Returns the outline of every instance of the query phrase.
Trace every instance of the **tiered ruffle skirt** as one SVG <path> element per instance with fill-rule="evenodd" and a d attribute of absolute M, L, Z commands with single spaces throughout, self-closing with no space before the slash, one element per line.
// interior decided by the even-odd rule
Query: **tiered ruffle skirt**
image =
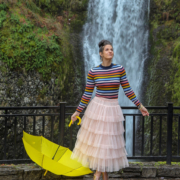
<path fill-rule="evenodd" d="M 94 97 L 89 104 L 82 119 L 81 126 L 78 132 L 77 136 L 77 140 L 71 156 L 72 159 L 76 159 L 81 162 L 83 166 L 88 167 L 93 170 L 97 170 L 103 172 L 110 172 L 117 171 L 121 169 L 129 166 L 127 158 L 127 153 L 125 147 L 125 142 L 123 134 L 125 130 L 123 125 L 124 117 L 122 111 L 120 107 L 117 99 L 109 99 L 98 97 Z"/>

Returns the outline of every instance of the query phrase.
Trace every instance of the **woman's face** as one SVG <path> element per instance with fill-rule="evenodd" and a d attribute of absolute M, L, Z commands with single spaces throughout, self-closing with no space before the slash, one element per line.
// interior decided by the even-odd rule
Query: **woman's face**
<path fill-rule="evenodd" d="M 103 52 L 100 52 L 100 57 L 101 55 L 102 59 L 111 60 L 112 59 L 114 55 L 113 48 L 111 45 L 105 45 L 104 48 Z"/>

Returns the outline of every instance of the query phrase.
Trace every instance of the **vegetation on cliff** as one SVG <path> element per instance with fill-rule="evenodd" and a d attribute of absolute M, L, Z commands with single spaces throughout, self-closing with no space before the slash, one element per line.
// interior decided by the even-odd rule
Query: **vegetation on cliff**
<path fill-rule="evenodd" d="M 72 42 L 72 38 L 71 33 L 77 32 L 77 33 L 81 31 L 86 15 L 87 0 L 46 0 L 48 1 L 40 0 L 0 0 L 0 57 L 1 61 L 5 63 L 9 69 L 8 71 L 13 71 L 21 73 L 25 72 L 27 73 L 34 70 L 41 75 L 41 81 L 48 82 L 51 78 L 55 79 L 55 83 L 59 88 L 61 100 L 66 100 L 71 97 L 73 103 L 74 95 L 73 90 L 75 82 L 80 80 L 77 80 L 77 76 L 82 77 L 81 72 L 82 63 L 79 58 L 76 62 L 73 53 L 74 49 Z M 7 71 L 2 65 L 0 68 L 1 73 L 6 73 Z M 41 97 L 42 88 L 39 92 Z"/>
<path fill-rule="evenodd" d="M 57 105 L 61 101 L 66 102 L 70 105 L 77 105 L 79 102 L 84 81 L 83 74 L 83 62 L 81 58 L 80 35 L 81 30 L 86 18 L 86 10 L 88 0 L 0 0 L 0 80 L 1 84 L 0 89 L 0 106 L 52 106 Z M 3 159 L 4 150 L 8 159 L 13 159 L 14 148 L 11 148 L 14 140 L 14 122 L 13 118 L 8 118 L 8 133 L 6 145 L 6 149 L 3 149 L 4 141 L 3 142 L 5 131 L 3 118 L 0 124 L 0 139 L 2 140 L 0 144 L 0 159 Z M 45 137 L 50 139 L 50 134 L 53 134 L 53 141 L 57 143 L 59 132 L 59 116 L 53 117 L 45 116 Z M 17 140 L 16 142 L 18 151 L 16 157 L 21 159 L 23 150 L 22 135 L 24 125 L 22 123 L 23 117 L 17 117 L 18 126 Z M 42 117 L 36 118 L 36 134 L 42 135 Z M 29 115 L 26 120 L 26 131 L 32 133 L 32 119 Z M 69 145 L 69 135 L 64 136 L 65 146 Z M 66 122 L 65 127 L 67 130 L 70 118 L 66 116 Z M 48 110 L 39 110 L 38 113 L 52 112 Z M 73 136 L 73 144 L 77 137 Z M 7 112 L 17 114 L 17 111 Z M 50 132 L 52 126 L 54 127 L 52 132 Z M 34 110 L 28 113 L 34 113 Z M 76 131 L 75 127 L 72 132 Z M 68 112 L 72 112 L 71 108 Z"/>
<path fill-rule="evenodd" d="M 150 36 L 151 52 L 150 50 L 151 58 L 149 68 L 150 82 L 146 96 L 147 96 L 147 105 L 166 105 L 166 102 L 171 101 L 176 105 L 180 106 L 180 99 L 178 98 L 180 94 L 178 82 L 180 81 L 179 71 L 180 71 L 180 40 L 180 0 L 165 0 L 167 1 L 159 0 L 152 0 L 151 3 L 150 28 Z"/>
<path fill-rule="evenodd" d="M 151 106 L 167 106 L 167 102 L 173 102 L 174 106 L 180 106 L 180 88 L 179 84 L 180 80 L 180 0 L 151 0 L 150 25 L 150 55 L 148 67 L 149 84 L 147 88 L 145 96 L 146 100 L 145 104 Z M 160 116 L 155 116 L 153 120 L 153 155 L 159 155 L 159 141 L 160 135 L 159 131 L 160 125 Z M 167 117 L 163 115 L 162 120 L 162 139 L 161 143 L 162 155 L 166 155 L 167 129 Z M 145 137 L 145 150 L 148 155 L 150 151 L 151 125 L 151 120 L 150 118 L 145 121 L 145 130 L 146 128 Z M 173 148 L 173 155 L 177 154 L 178 127 L 178 118 L 174 116 L 173 123 L 173 140 L 172 144 Z M 159 110 L 158 112 L 167 113 L 167 111 Z M 157 112 L 157 111 L 151 111 L 152 112 Z"/>

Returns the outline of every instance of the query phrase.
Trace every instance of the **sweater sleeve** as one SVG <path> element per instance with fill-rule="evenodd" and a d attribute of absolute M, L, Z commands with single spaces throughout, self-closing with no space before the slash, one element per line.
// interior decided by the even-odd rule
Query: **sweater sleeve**
<path fill-rule="evenodd" d="M 84 111 L 83 110 L 87 105 L 90 99 L 91 99 L 95 84 L 93 72 L 92 74 L 92 70 L 90 70 L 87 76 L 87 81 L 85 91 L 82 97 L 79 105 L 76 110 L 76 111 L 80 112 Z"/>
<path fill-rule="evenodd" d="M 140 104 L 140 102 L 137 98 L 134 92 L 130 86 L 129 82 L 126 75 L 126 72 L 123 66 L 120 71 L 120 83 L 126 96 L 137 106 L 141 105 Z"/>

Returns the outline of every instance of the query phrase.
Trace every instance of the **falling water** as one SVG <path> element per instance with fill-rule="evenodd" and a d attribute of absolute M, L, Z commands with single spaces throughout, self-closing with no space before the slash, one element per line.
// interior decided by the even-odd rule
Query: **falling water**
<path fill-rule="evenodd" d="M 149 12 L 150 0 L 105 0 L 89 0 L 88 9 L 88 16 L 87 21 L 83 28 L 83 53 L 85 65 L 85 73 L 86 77 L 88 72 L 92 67 L 98 66 L 101 62 L 100 61 L 98 44 L 102 39 L 106 39 L 112 42 L 114 50 L 114 55 L 113 62 L 122 65 L 126 69 L 127 77 L 129 81 L 131 86 L 139 100 L 141 100 L 141 93 L 140 95 L 142 84 L 144 63 L 147 58 L 148 52 L 148 25 Z M 128 155 L 132 155 L 132 119 L 127 118 L 126 121 L 126 148 Z M 122 87 L 119 92 L 119 102 L 121 106 L 133 106 L 133 104 L 124 94 Z"/>

